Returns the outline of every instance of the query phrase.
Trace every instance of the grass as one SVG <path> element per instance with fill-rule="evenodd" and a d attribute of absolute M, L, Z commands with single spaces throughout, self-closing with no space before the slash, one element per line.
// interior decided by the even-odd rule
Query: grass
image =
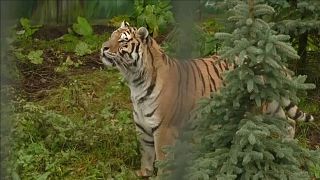
<path fill-rule="evenodd" d="M 10 177 L 19 177 L 22 179 L 45 178 L 56 179 L 106 179 L 110 178 L 121 179 L 136 179 L 133 169 L 139 168 L 139 153 L 132 116 L 128 89 L 120 80 L 119 74 L 113 70 L 97 70 L 87 73 L 69 76 L 70 82 L 57 88 L 50 90 L 49 95 L 45 98 L 37 102 L 15 101 L 15 106 L 13 120 L 14 130 L 11 137 L 12 146 L 9 162 Z"/>
<path fill-rule="evenodd" d="M 302 123 L 297 123 L 297 130 L 296 137 L 301 145 L 307 148 L 316 149 L 320 149 L 320 102 L 318 97 L 317 99 L 316 95 L 311 95 L 313 96 L 303 98 L 299 104 L 299 108 L 303 109 L 302 110 L 311 114 L 314 116 L 315 120 L 314 122 Z"/>
<path fill-rule="evenodd" d="M 139 146 L 135 134 L 135 128 L 132 118 L 131 104 L 129 90 L 122 81 L 119 72 L 113 69 L 105 70 L 88 61 L 97 59 L 102 42 L 108 37 L 109 33 L 83 37 L 67 34 L 61 38 L 49 40 L 42 40 L 31 38 L 16 40 L 12 45 L 11 54 L 16 56 L 22 84 L 33 86 L 27 88 L 20 86 L 13 88 L 0 88 L 6 95 L 11 94 L 12 98 L 10 102 L 1 103 L 1 109 L 6 109 L 8 121 L 6 136 L 1 136 L 1 146 L 7 147 L 9 153 L 5 161 L 7 168 L 7 179 L 132 179 L 136 179 L 134 169 L 139 169 Z M 30 51 L 43 50 L 43 64 L 31 64 L 26 56 Z M 80 57 L 76 55 L 75 47 L 80 42 L 88 43 L 91 53 Z M 82 61 L 79 67 L 69 62 L 69 65 L 63 63 L 70 56 L 74 64 L 78 60 Z M 65 71 L 55 72 L 56 67 L 63 67 Z M 44 94 L 37 98 L 33 94 Z M 36 84 L 37 88 L 32 89 Z"/>

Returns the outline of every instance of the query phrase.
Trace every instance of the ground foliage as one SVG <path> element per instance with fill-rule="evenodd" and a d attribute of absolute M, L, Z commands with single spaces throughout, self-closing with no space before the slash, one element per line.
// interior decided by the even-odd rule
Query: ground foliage
<path fill-rule="evenodd" d="M 52 33 L 50 27 L 39 28 L 27 37 L 20 38 L 22 34 L 18 34 L 16 38 L 12 40 L 9 55 L 15 57 L 15 63 L 17 67 L 14 72 L 18 74 L 14 82 L 2 87 L 2 92 L 10 96 L 10 101 L 2 102 L 1 108 L 5 113 L 8 122 L 6 136 L 1 137 L 1 146 L 7 147 L 9 153 L 4 162 L 7 167 L 7 179 L 76 179 L 80 178 L 107 179 L 113 178 L 118 179 L 136 179 L 133 169 L 138 169 L 139 152 L 133 123 L 128 89 L 122 81 L 120 74 L 115 70 L 104 68 L 99 60 L 100 45 L 109 37 L 111 27 L 102 26 L 92 26 L 80 19 L 75 27 L 52 27 L 60 31 L 51 39 L 38 39 Z M 78 51 L 76 46 L 80 43 L 85 43 L 90 53 L 81 54 L 84 50 Z M 20 31 L 19 27 L 12 32 Z"/>
<path fill-rule="evenodd" d="M 11 148 L 8 161 L 9 173 L 12 177 L 29 178 L 44 178 L 48 177 L 61 179 L 88 178 L 101 178 L 106 179 L 114 177 L 128 178 L 130 179 L 135 177 L 132 170 L 138 165 L 138 145 L 135 136 L 132 136 L 135 132 L 131 119 L 130 104 L 128 90 L 126 89 L 119 91 L 125 87 L 119 81 L 119 75 L 114 71 L 97 71 L 91 73 L 90 76 L 84 75 L 74 75 L 70 77 L 70 82 L 57 88 L 50 90 L 48 96 L 38 101 L 25 101 L 23 97 L 16 98 L 11 102 L 12 108 L 9 112 L 13 113 L 10 119 L 12 124 L 12 128 L 9 145 Z"/>

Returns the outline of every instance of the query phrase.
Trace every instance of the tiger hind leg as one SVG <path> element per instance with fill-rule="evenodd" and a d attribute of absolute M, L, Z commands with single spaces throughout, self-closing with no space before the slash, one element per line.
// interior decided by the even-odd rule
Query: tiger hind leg
<path fill-rule="evenodd" d="M 163 126 L 160 126 L 158 130 L 154 133 L 155 145 L 156 156 L 156 160 L 160 162 L 164 160 L 167 156 L 165 149 L 167 147 L 174 145 L 176 138 L 177 140 L 178 134 L 178 129 L 174 127 L 170 127 L 162 125 Z M 161 176 L 162 174 L 166 173 L 163 168 L 158 168 L 157 172 L 157 176 Z"/>
<path fill-rule="evenodd" d="M 285 119 L 288 121 L 287 132 L 286 138 L 289 139 L 293 139 L 295 135 L 295 130 L 296 124 L 295 120 L 292 119 L 286 116 L 286 114 L 284 110 L 281 106 L 279 102 L 275 101 L 273 101 L 267 105 L 265 112 L 266 114 L 277 117 Z"/>

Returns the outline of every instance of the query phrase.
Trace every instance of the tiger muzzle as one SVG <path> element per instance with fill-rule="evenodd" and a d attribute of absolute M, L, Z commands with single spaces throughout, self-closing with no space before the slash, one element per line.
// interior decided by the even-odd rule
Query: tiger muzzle
<path fill-rule="evenodd" d="M 105 64 L 107 66 L 116 66 L 116 64 L 114 60 L 114 59 L 116 55 L 113 53 L 109 52 L 109 48 L 105 47 L 104 46 L 101 50 L 101 53 L 100 58 L 104 65 Z"/>

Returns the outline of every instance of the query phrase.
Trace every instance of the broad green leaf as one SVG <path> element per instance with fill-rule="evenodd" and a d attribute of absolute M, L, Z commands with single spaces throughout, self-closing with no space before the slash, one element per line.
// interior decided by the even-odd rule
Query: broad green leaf
<path fill-rule="evenodd" d="M 27 56 L 27 57 L 30 61 L 31 63 L 36 64 L 42 64 L 43 62 L 43 58 L 41 57 L 43 53 L 43 51 L 41 50 L 37 50 L 35 51 L 30 51 L 28 55 Z"/>
<path fill-rule="evenodd" d="M 20 21 L 21 26 L 25 29 L 27 28 L 30 29 L 31 25 L 30 24 L 30 20 L 26 18 L 21 18 Z"/>
<path fill-rule="evenodd" d="M 154 11 L 154 5 L 148 5 L 145 7 L 145 11 L 147 15 L 152 15 Z"/>
<path fill-rule="evenodd" d="M 74 31 L 78 34 L 83 36 L 87 36 L 92 35 L 93 31 L 91 26 L 85 18 L 78 16 L 77 21 L 77 23 L 73 24 L 73 27 L 72 25 Z"/>

